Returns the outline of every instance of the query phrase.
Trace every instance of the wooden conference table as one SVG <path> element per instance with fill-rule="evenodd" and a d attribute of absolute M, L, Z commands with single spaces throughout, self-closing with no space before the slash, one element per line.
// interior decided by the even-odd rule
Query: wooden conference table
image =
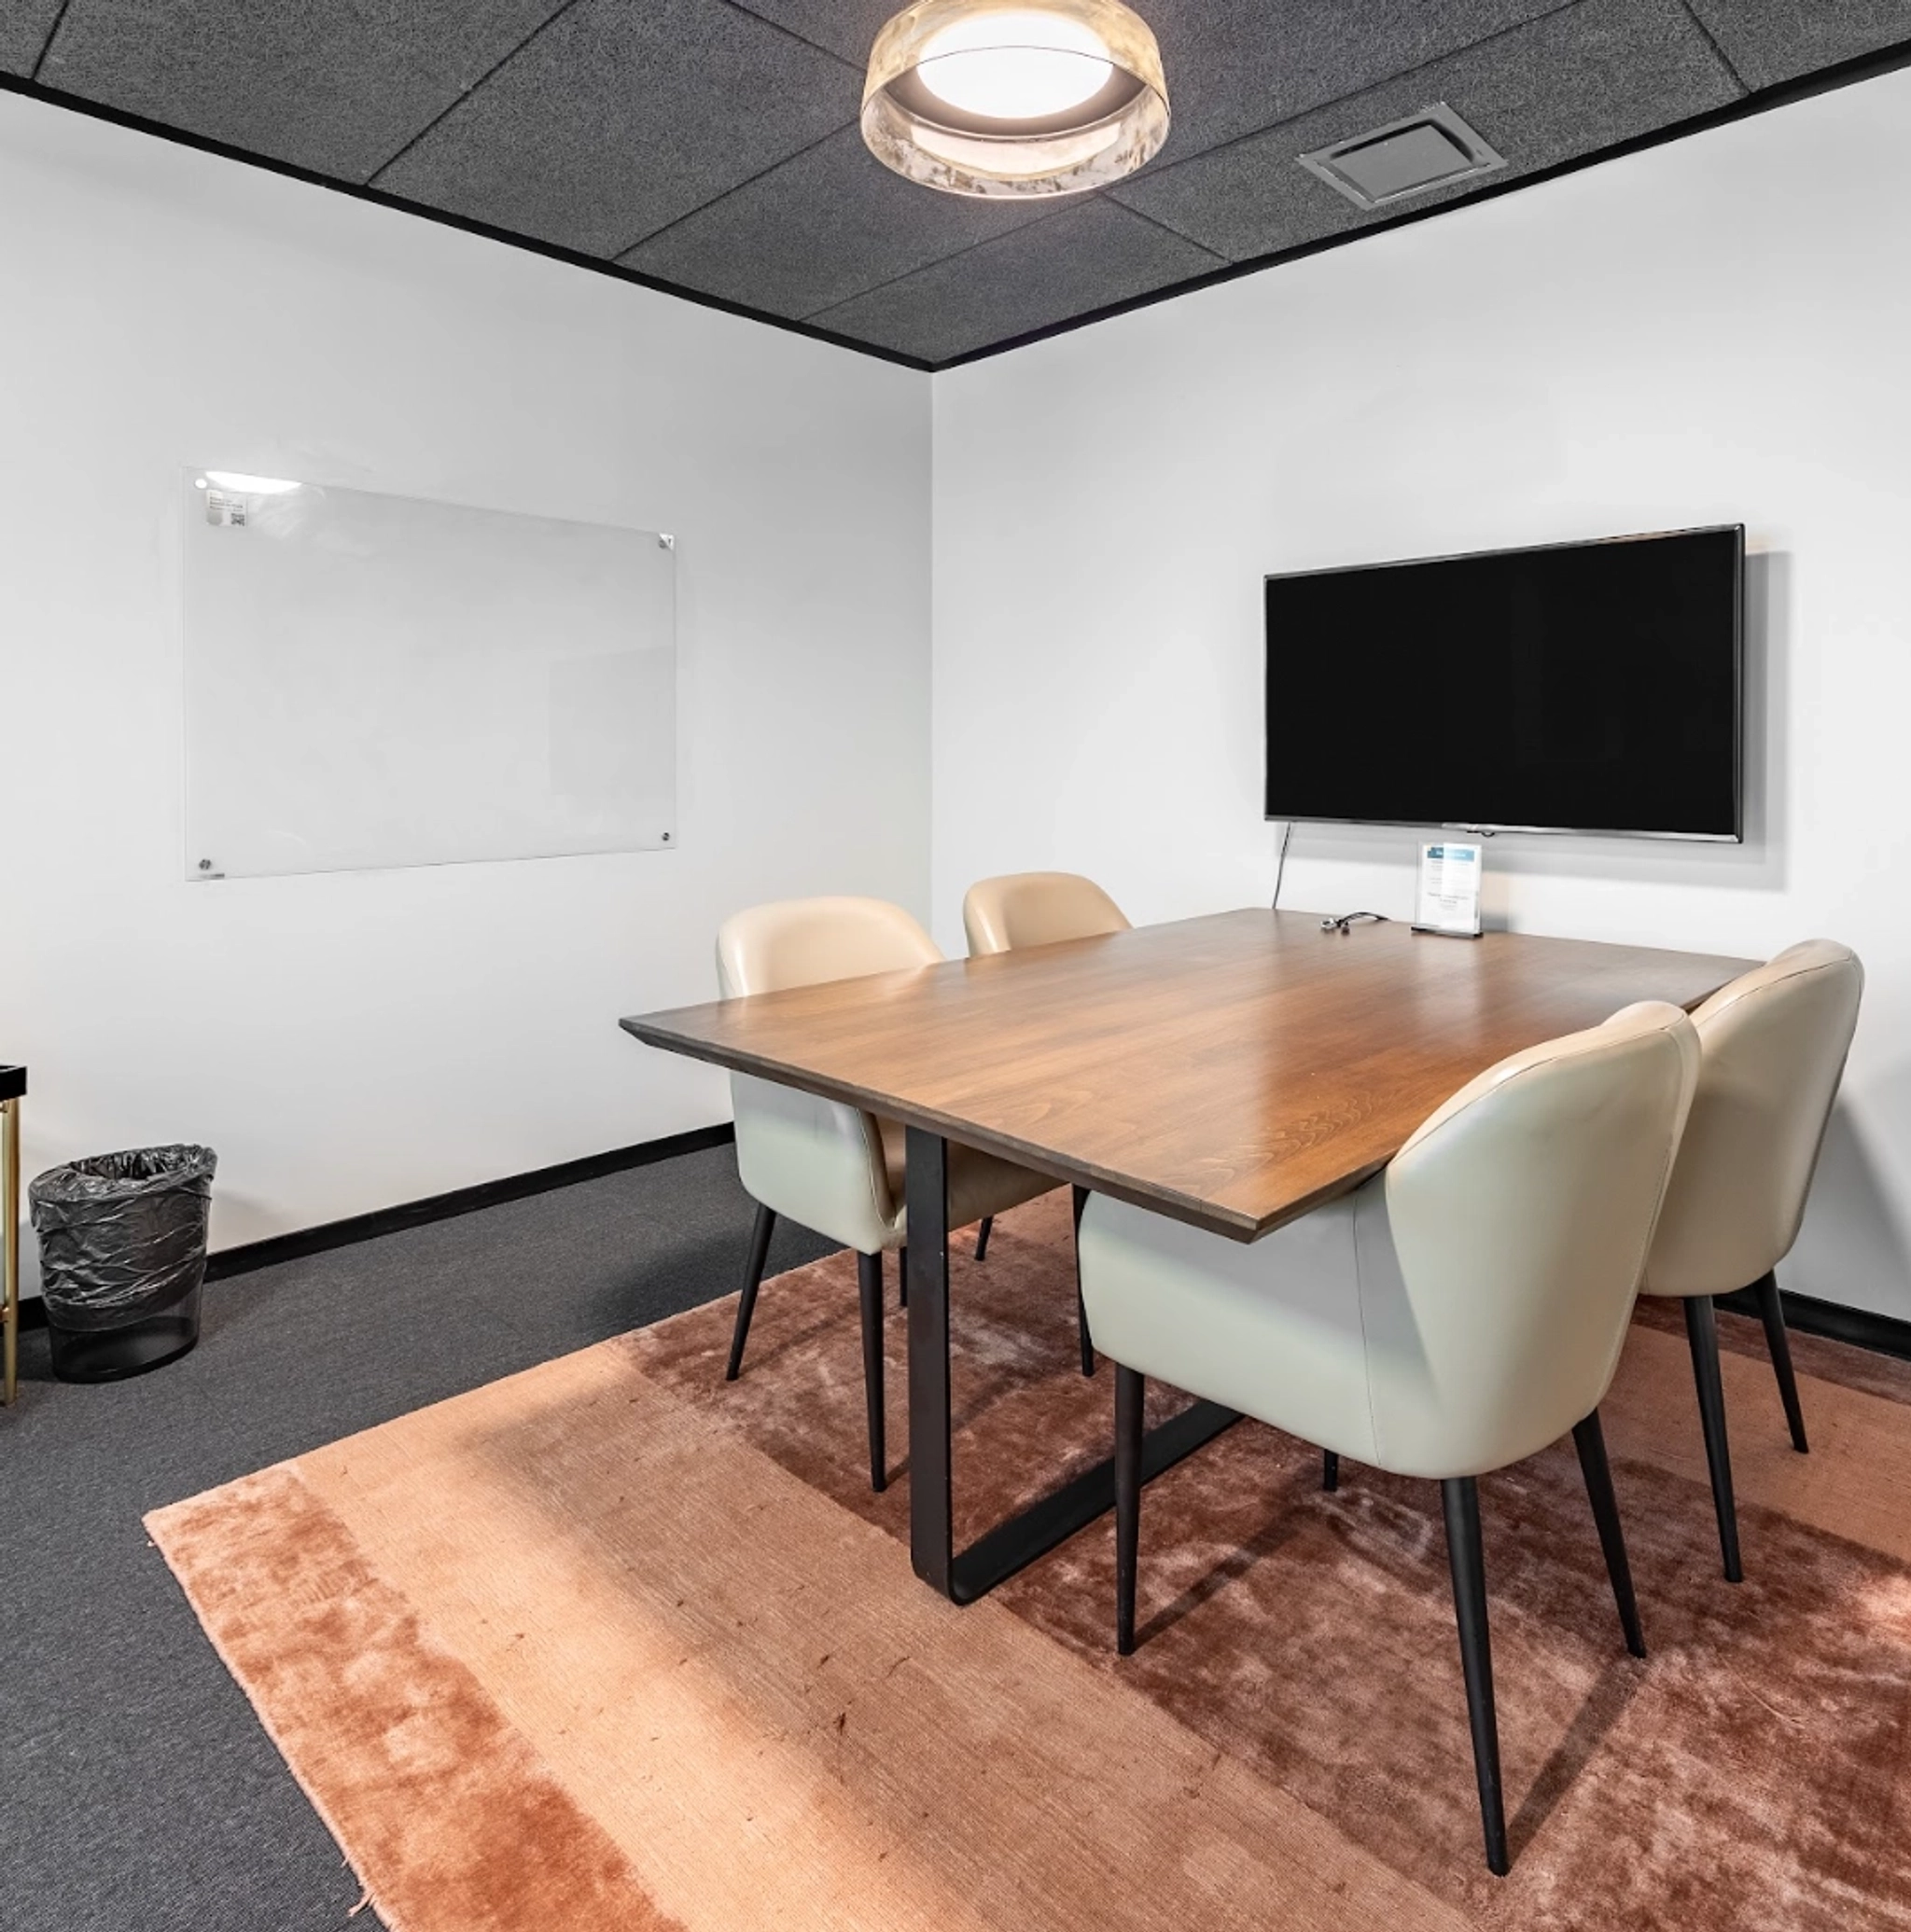
<path fill-rule="evenodd" d="M 1112 1507 L 1112 1462 L 1106 1462 L 956 1552 L 952 1538 L 946 1141 L 954 1140 L 1247 1243 L 1374 1175 L 1443 1100 L 1507 1054 L 1596 1023 L 1638 999 L 1695 1006 L 1751 964 L 1741 960 L 1499 932 L 1471 941 L 1422 935 L 1394 922 L 1327 932 L 1314 915 L 1253 909 L 982 958 L 831 982 L 622 1020 L 643 1042 L 832 1098 L 906 1125 L 910 1547 L 915 1573 L 956 1603 L 973 1600 Z M 1198 1403 L 1146 1439 L 1143 1480 L 1159 1473 L 1238 1419 L 1215 1404 Z"/>

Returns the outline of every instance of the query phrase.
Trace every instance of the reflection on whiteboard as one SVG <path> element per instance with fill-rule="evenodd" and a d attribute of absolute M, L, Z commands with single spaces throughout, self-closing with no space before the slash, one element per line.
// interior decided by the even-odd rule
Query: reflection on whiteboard
<path fill-rule="evenodd" d="M 676 735 L 675 560 L 670 539 L 647 532 L 572 522 L 198 468 L 184 473 L 187 876 L 199 879 L 663 848 L 674 842 Z"/>

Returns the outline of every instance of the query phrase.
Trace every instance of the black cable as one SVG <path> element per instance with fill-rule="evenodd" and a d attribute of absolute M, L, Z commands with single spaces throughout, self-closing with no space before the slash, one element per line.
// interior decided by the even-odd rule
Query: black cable
<path fill-rule="evenodd" d="M 1324 916 L 1320 923 L 1323 930 L 1336 930 L 1345 936 L 1350 932 L 1353 924 L 1361 921 L 1388 923 L 1388 916 L 1372 911 L 1359 910 L 1336 916 Z M 1272 910 L 1277 910 L 1288 853 L 1294 823 L 1290 820 L 1285 822 L 1277 857 L 1276 873 L 1271 905 Z"/>

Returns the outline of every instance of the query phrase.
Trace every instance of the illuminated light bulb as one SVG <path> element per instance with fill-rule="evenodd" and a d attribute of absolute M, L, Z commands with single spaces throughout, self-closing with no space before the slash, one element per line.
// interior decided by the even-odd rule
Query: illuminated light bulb
<path fill-rule="evenodd" d="M 1124 178 L 1152 159 L 1167 137 L 1170 115 L 1159 49 L 1149 25 L 1123 0 L 915 0 L 886 24 L 872 48 L 860 123 L 866 146 L 882 164 L 926 188 L 967 196 L 1044 197 L 1079 193 Z"/>
<path fill-rule="evenodd" d="M 963 111 L 997 119 L 1036 119 L 1059 115 L 1092 99 L 1106 87 L 1114 71 L 1106 42 L 1083 21 L 1031 9 L 975 15 L 955 21 L 936 33 L 924 47 L 918 67 L 924 86 L 940 100 Z"/>

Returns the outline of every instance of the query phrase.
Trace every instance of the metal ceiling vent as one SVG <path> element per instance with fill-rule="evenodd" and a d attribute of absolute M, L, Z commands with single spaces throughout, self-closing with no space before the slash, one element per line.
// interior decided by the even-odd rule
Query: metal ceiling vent
<path fill-rule="evenodd" d="M 1299 156 L 1301 164 L 1364 210 L 1380 208 L 1422 192 L 1497 172 L 1508 163 L 1444 101 L 1373 131 Z"/>

